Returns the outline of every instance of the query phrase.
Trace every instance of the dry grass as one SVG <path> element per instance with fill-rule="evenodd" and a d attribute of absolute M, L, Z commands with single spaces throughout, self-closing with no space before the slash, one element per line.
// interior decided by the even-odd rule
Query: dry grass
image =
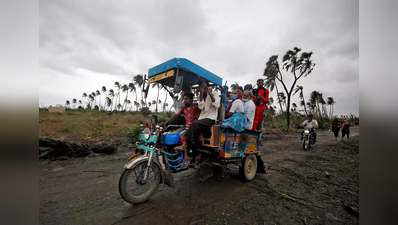
<path fill-rule="evenodd" d="M 149 117 L 145 117 L 139 113 L 113 113 L 97 111 L 69 111 L 62 113 L 39 112 L 39 138 L 43 137 L 62 140 L 101 141 L 120 139 L 123 135 L 125 131 L 129 130 L 133 126 L 141 123 L 149 119 Z"/>

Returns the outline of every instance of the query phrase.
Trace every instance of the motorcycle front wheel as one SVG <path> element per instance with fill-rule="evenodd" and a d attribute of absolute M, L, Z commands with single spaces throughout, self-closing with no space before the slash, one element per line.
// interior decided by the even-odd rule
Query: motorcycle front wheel
<path fill-rule="evenodd" d="M 304 138 L 303 143 L 303 149 L 306 150 L 308 149 L 308 144 L 309 140 L 308 142 L 307 138 Z"/>
<path fill-rule="evenodd" d="M 119 191 L 123 199 L 128 202 L 134 204 L 138 204 L 147 201 L 156 191 L 159 185 L 161 179 L 161 175 L 160 168 L 154 162 L 148 169 L 148 173 L 147 180 L 143 182 L 144 172 L 147 165 L 148 161 L 142 161 L 132 168 L 124 170 L 120 178 L 119 183 Z"/>

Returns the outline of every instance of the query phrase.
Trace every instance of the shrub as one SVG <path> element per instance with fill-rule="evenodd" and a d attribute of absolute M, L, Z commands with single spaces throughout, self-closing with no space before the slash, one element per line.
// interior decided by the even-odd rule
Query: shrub
<path fill-rule="evenodd" d="M 141 113 L 143 116 L 147 116 L 151 114 L 151 112 L 149 108 L 148 107 L 144 107 L 141 109 Z"/>
<path fill-rule="evenodd" d="M 129 130 L 124 133 L 122 141 L 122 146 L 125 147 L 132 147 L 138 141 L 141 130 L 139 125 L 135 125 Z"/>

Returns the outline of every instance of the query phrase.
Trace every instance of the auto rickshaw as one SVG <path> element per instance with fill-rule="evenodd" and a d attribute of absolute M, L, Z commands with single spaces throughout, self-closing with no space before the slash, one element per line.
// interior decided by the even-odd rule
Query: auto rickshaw
<path fill-rule="evenodd" d="M 227 85 L 222 86 L 222 78 L 184 58 L 173 58 L 148 70 L 148 77 L 144 79 L 147 86 L 142 89 L 147 97 L 149 85 L 155 82 L 159 83 L 167 90 L 178 94 L 185 84 L 194 89 L 201 80 L 205 80 L 208 84 L 221 90 L 220 96 L 221 106 L 218 112 L 218 118 L 215 124 L 201 134 L 198 149 L 202 157 L 207 160 L 199 165 L 199 175 L 203 178 L 208 178 L 212 176 L 214 166 L 220 166 L 223 174 L 228 170 L 226 166 L 231 163 L 239 166 L 240 175 L 246 181 L 252 180 L 257 173 L 266 173 L 259 151 L 261 133 L 249 130 L 237 132 L 229 128 L 222 128 L 221 123 L 225 113 Z M 151 115 L 151 121 L 141 125 L 142 133 L 139 138 L 140 142 L 137 146 L 135 154 L 129 158 L 119 181 L 119 192 L 125 201 L 136 204 L 146 201 L 155 193 L 160 183 L 174 188 L 174 181 L 173 174 L 181 171 L 181 166 L 185 163 L 182 151 L 175 150 L 177 146 L 181 145 L 184 138 L 179 125 L 164 128 L 158 124 L 157 115 Z"/>

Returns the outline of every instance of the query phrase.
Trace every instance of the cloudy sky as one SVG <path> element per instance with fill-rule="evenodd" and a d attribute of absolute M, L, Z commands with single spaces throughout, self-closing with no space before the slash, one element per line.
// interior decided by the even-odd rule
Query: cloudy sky
<path fill-rule="evenodd" d="M 312 74 L 299 80 L 297 84 L 303 86 L 306 101 L 312 91 L 317 90 L 323 93 L 324 98 L 333 97 L 336 102 L 334 115 L 359 115 L 359 10 L 358 1 L 344 0 L 319 1 L 315 0 L 282 0 L 278 1 L 232 0 L 225 1 L 203 0 L 198 1 L 170 0 L 144 1 L 133 0 L 125 1 L 60 1 L 40 0 L 39 13 L 39 106 L 62 104 L 67 100 L 77 99 L 86 102 L 81 94 L 94 92 L 104 86 L 108 89 L 115 89 L 114 84 L 116 80 L 123 84 L 131 82 L 134 75 L 148 73 L 148 69 L 174 57 L 186 58 L 220 76 L 230 84 L 237 82 L 242 86 L 248 83 L 255 84 L 256 80 L 262 76 L 266 61 L 273 55 L 279 55 L 279 60 L 289 50 L 296 46 L 307 52 L 312 51 L 316 65 Z M 149 100 L 156 100 L 156 92 L 149 92 Z M 293 96 L 292 102 L 299 103 L 297 96 Z M 287 79 L 287 84 L 291 87 L 292 80 Z M 270 95 L 276 99 L 275 89 Z M 285 71 L 285 77 L 292 76 Z"/>

